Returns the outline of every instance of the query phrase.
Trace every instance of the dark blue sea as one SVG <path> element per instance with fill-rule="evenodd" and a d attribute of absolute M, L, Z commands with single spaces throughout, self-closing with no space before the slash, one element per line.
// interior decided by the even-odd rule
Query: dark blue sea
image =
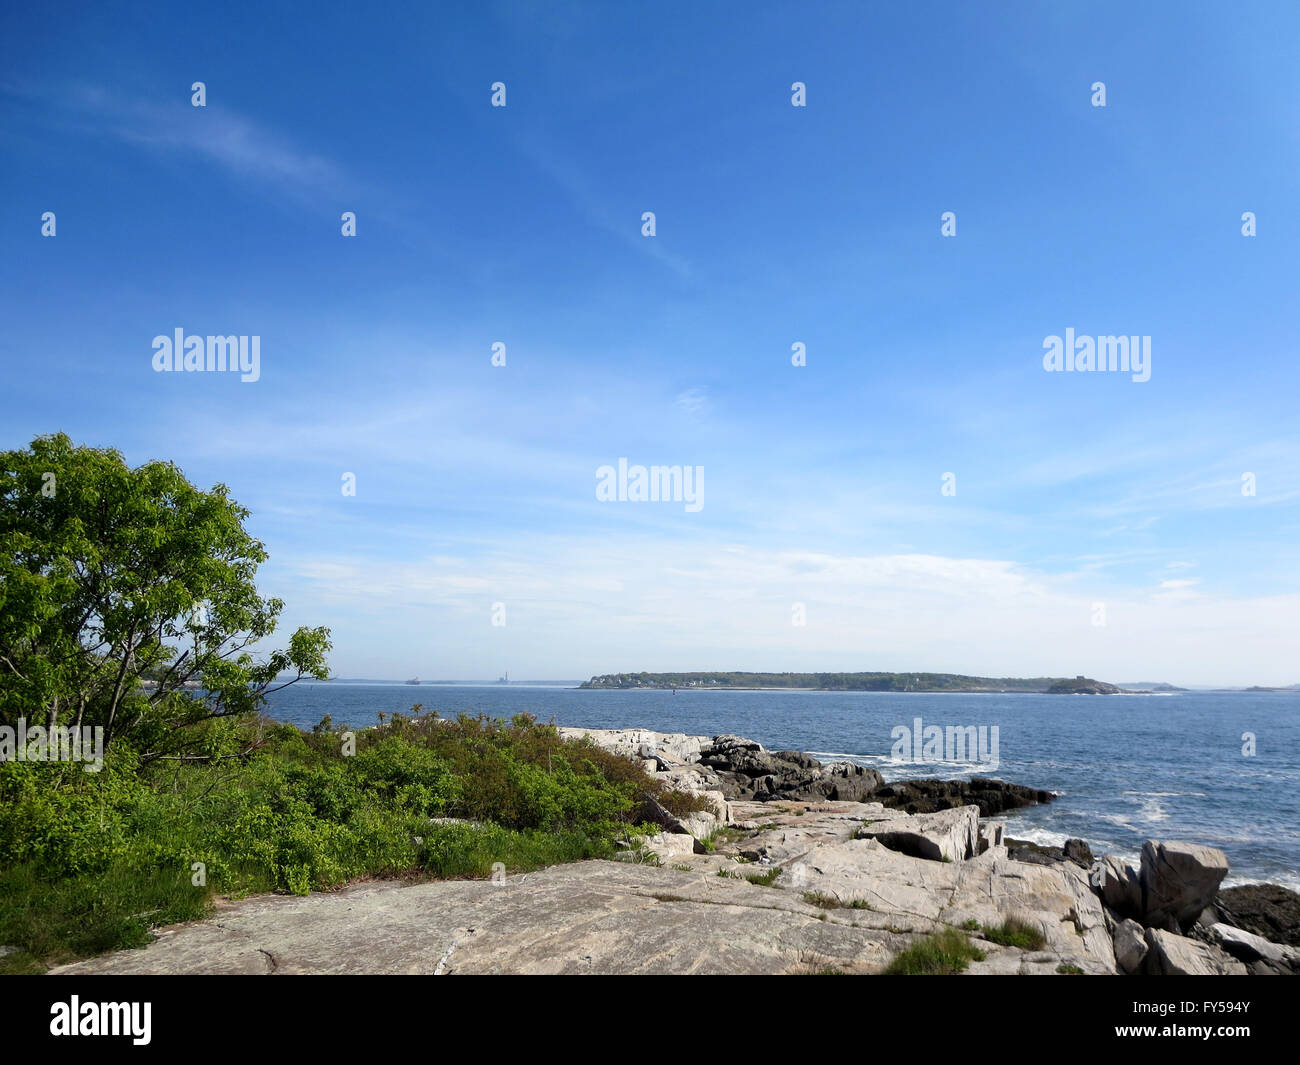
<path fill-rule="evenodd" d="M 1089 696 L 855 693 L 784 691 L 580 690 L 575 688 L 513 685 L 463 686 L 303 682 L 272 695 L 267 711 L 272 717 L 308 728 L 329 713 L 334 723 L 360 727 L 376 723 L 378 712 L 408 711 L 417 702 L 446 716 L 464 712 L 504 718 L 525 711 L 560 725 L 596 728 L 640 728 L 703 735 L 734 733 L 757 740 L 770 749 L 801 749 L 824 759 L 844 758 L 877 768 L 888 781 L 919 776 L 991 776 L 1059 793 L 1056 802 L 1007 816 L 1007 834 L 1051 845 L 1083 837 L 1097 853 L 1114 852 L 1135 860 L 1145 839 L 1184 839 L 1222 848 L 1231 860 L 1230 884 L 1264 881 L 1300 888 L 1300 693 L 1195 692 L 1144 696 Z M 999 764 L 994 772 L 942 763 L 902 764 L 890 759 L 895 726 L 912 727 L 918 716 L 926 726 L 997 726 Z M 1256 754 L 1243 755 L 1244 732 L 1255 736 Z"/>

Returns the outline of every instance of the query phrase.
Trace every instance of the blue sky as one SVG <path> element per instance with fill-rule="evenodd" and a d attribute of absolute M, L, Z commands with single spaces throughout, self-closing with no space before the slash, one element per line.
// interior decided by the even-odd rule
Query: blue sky
<path fill-rule="evenodd" d="M 57 430 L 140 461 L 172 459 L 198 484 L 228 483 L 271 555 L 259 584 L 287 601 L 285 623 L 330 625 L 340 676 L 571 678 L 630 669 L 904 669 L 1236 684 L 1300 682 L 1300 435 L 1296 415 L 1297 253 L 1300 249 L 1300 10 L 1291 5 L 956 4 L 354 5 L 264 3 L 246 11 L 94 4 L 6 10 L 0 18 L 0 350 L 6 386 L 0 448 Z M 1044 371 L 1043 339 L 1075 332 L 1151 336 L 1151 378 Z M 174 332 L 261 336 L 261 376 L 154 372 L 152 339 Z M 596 500 L 596 469 L 616 462 L 704 467 L 704 506 Z M 341 236 L 341 212 L 357 213 L 357 237 Z M 206 83 L 207 107 L 190 106 L 192 82 Z M 957 236 L 940 235 L 942 212 L 956 212 Z M 807 84 L 807 107 L 791 106 L 793 82 Z M 57 236 L 40 235 L 44 211 L 56 212 Z M 806 344 L 807 366 L 791 366 L 792 343 Z M 1241 235 L 1244 211 L 1256 213 L 1258 235 Z"/>

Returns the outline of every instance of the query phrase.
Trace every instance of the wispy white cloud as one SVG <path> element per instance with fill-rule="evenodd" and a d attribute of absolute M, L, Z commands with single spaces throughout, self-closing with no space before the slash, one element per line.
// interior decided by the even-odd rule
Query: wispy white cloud
<path fill-rule="evenodd" d="M 152 152 L 194 157 L 215 164 L 236 177 L 303 196 L 355 194 L 358 184 L 336 163 L 324 155 L 295 144 L 292 137 L 216 103 L 194 108 L 185 99 L 167 103 L 133 97 L 97 85 L 79 85 L 57 91 L 18 89 L 19 94 L 37 98 L 54 108 L 55 118 L 74 123 L 88 134 L 105 135 Z"/>
<path fill-rule="evenodd" d="M 608 205 L 615 198 L 591 174 L 590 170 L 580 166 L 537 132 L 518 137 L 516 143 L 522 154 L 557 185 L 568 197 L 573 207 L 595 226 L 629 246 L 661 262 L 683 279 L 692 276 L 691 264 L 684 258 L 665 249 L 662 235 L 641 236 L 641 212 L 652 208 L 646 207 L 624 216 Z"/>
<path fill-rule="evenodd" d="M 677 409 L 687 414 L 699 414 L 708 410 L 710 403 L 707 389 L 701 388 L 691 388 L 681 392 L 674 398 L 674 404 Z"/>

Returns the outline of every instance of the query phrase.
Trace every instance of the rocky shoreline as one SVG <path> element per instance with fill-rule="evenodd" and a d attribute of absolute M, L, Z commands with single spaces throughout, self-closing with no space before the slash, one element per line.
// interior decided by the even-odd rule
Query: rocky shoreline
<path fill-rule="evenodd" d="M 1095 948 L 1096 960 L 1123 974 L 1232 974 L 1289 975 L 1300 973 L 1300 895 L 1273 884 L 1219 890 L 1229 868 L 1223 851 L 1183 841 L 1146 842 L 1137 870 L 1112 855 L 1096 859 L 1084 840 L 1070 840 L 1059 850 L 1004 838 L 1001 823 L 986 820 L 1008 811 L 1054 800 L 1054 793 L 990 779 L 951 780 L 925 779 L 886 784 L 878 772 L 844 760 L 824 765 L 801 751 L 767 751 L 759 743 L 736 736 L 694 737 L 637 730 L 560 730 L 571 739 L 586 735 L 601 746 L 640 759 L 648 771 L 667 775 L 676 789 L 710 794 L 716 815 L 725 806 L 722 823 L 734 823 L 733 803 L 831 802 L 878 808 L 879 818 L 862 813 L 863 825 L 852 838 L 875 840 L 889 850 L 923 860 L 957 863 L 993 853 L 992 877 L 1020 877 L 1017 865 L 1051 868 L 1068 881 L 1061 897 L 1077 891 L 1079 870 L 1100 904 L 1110 949 Z M 1084 935 L 1079 909 L 1060 915 Z M 761 845 L 750 850 L 771 862 L 773 856 Z M 838 816 L 856 816 L 845 808 Z M 693 832 L 687 825 L 671 830 Z"/>
<path fill-rule="evenodd" d="M 586 861 L 488 880 L 358 884 L 339 892 L 222 901 L 214 919 L 165 928 L 151 945 L 58 967 L 53 973 L 656 973 L 661 974 L 882 973 L 919 943 L 956 932 L 970 940 L 969 974 L 1292 974 L 1300 970 L 1300 895 L 1269 885 L 1219 890 L 1229 867 L 1223 852 L 1183 841 L 1148 842 L 1137 870 L 1111 856 L 1094 857 L 1084 842 L 1072 839 L 1061 851 L 1007 840 L 997 814 L 1054 798 L 1050 793 L 1002 782 L 921 780 L 887 785 L 875 771 L 846 762 L 822 764 L 802 752 L 770 751 L 742 737 L 560 728 L 565 738 L 589 740 L 637 761 L 672 788 L 697 795 L 696 812 L 677 817 L 650 800 L 640 815 L 662 828 L 656 835 L 629 839 L 621 861 Z"/>

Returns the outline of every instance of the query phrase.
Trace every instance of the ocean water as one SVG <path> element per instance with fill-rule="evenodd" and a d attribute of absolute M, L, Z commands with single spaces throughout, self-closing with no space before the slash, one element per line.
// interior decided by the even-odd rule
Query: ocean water
<path fill-rule="evenodd" d="M 1147 696 L 1082 696 L 749 691 L 583 690 L 557 687 L 302 683 L 272 695 L 266 710 L 271 717 L 308 728 L 329 713 L 335 724 L 374 725 L 378 712 L 408 711 L 417 702 L 446 716 L 464 712 L 504 718 L 525 711 L 560 725 L 596 728 L 639 728 L 704 735 L 735 733 L 758 741 L 768 748 L 807 751 L 822 759 L 843 758 L 878 769 L 887 781 L 920 776 L 958 777 L 984 775 L 1057 792 L 1057 801 L 1006 816 L 1008 835 L 1054 845 L 1074 836 L 1088 841 L 1095 853 L 1117 853 L 1135 862 L 1144 840 L 1183 839 L 1221 848 L 1231 860 L 1228 883 L 1275 882 L 1300 890 L 1300 693 L 1183 693 Z M 905 764 L 890 759 L 895 726 L 912 728 L 918 716 L 925 725 L 998 727 L 997 770 L 945 763 Z M 1243 733 L 1255 735 L 1256 755 L 1243 755 Z"/>

